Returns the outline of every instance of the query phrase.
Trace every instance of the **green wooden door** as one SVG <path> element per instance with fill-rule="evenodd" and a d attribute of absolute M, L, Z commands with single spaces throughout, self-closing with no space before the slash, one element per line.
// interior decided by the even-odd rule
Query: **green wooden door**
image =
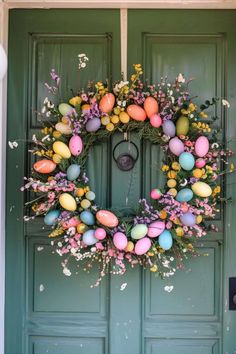
<path fill-rule="evenodd" d="M 232 205 L 225 213 L 221 210 L 218 221 L 220 233 L 210 235 L 199 244 L 200 251 L 209 255 L 189 262 L 184 271 L 177 273 L 175 278 L 163 281 L 140 269 L 130 270 L 125 276 L 106 279 L 99 288 L 91 289 L 90 285 L 96 278 L 96 270 L 89 276 L 82 272 L 66 278 L 62 273 L 60 266 L 61 259 L 51 253 L 51 248 L 41 219 L 31 223 L 23 223 L 23 203 L 30 197 L 19 192 L 24 175 L 28 174 L 32 162 L 27 151 L 31 137 L 40 127 L 35 111 L 40 110 L 46 93 L 44 84 L 52 67 L 58 70 L 63 78 L 62 96 L 67 98 L 71 88 L 85 85 L 88 79 L 119 79 L 120 69 L 119 10 L 12 10 L 10 14 L 10 26 L 8 132 L 8 141 L 20 140 L 18 149 L 9 149 L 7 157 L 7 270 L 6 303 L 6 354 L 121 354 L 190 354 L 219 354 L 236 352 L 234 333 L 236 326 L 236 315 L 228 310 L 228 276 L 234 276 L 236 270 L 233 235 L 234 226 Z M 173 78 L 180 72 L 197 79 L 192 86 L 195 93 L 200 93 L 199 102 L 206 97 L 227 96 L 232 103 L 229 112 L 223 112 L 222 126 L 227 131 L 227 137 L 235 136 L 236 127 L 234 123 L 235 96 L 234 85 L 236 73 L 233 66 L 236 58 L 235 34 L 234 25 L 236 12 L 222 11 L 157 11 L 129 10 L 128 15 L 128 64 L 143 62 L 145 70 L 145 76 L 152 81 L 158 80 L 162 74 Z M 160 150 L 148 143 L 139 141 L 136 135 L 132 136 L 139 148 L 141 157 L 132 172 L 125 174 L 118 170 L 111 156 L 112 147 L 123 137 L 116 135 L 111 141 L 95 146 L 91 151 L 88 163 L 88 172 L 100 205 L 117 207 L 128 213 L 140 196 L 147 196 L 150 189 L 157 186 L 161 177 L 157 169 L 161 161 Z M 90 60 L 87 69 L 78 76 L 77 65 L 77 54 L 86 52 Z M 227 184 L 227 195 L 235 196 L 232 179 Z"/>

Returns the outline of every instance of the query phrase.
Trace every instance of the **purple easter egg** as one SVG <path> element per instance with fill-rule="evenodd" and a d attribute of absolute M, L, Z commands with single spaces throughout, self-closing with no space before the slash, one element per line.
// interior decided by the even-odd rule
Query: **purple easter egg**
<path fill-rule="evenodd" d="M 166 120 L 162 125 L 163 130 L 164 134 L 170 137 L 174 137 L 176 132 L 176 128 L 174 123 L 170 120 Z"/>
<path fill-rule="evenodd" d="M 182 141 L 177 137 L 172 138 L 169 142 L 169 148 L 172 153 L 177 156 L 178 156 L 182 153 L 184 152 L 184 145 Z"/>
<path fill-rule="evenodd" d="M 190 212 L 188 212 L 184 214 L 180 217 L 180 219 L 183 225 L 188 226 L 190 227 L 195 225 L 196 223 L 196 217 Z"/>
<path fill-rule="evenodd" d="M 89 120 L 88 121 L 86 125 L 86 131 L 89 132 L 95 132 L 100 128 L 101 124 L 101 120 L 98 118 L 94 118 Z"/>

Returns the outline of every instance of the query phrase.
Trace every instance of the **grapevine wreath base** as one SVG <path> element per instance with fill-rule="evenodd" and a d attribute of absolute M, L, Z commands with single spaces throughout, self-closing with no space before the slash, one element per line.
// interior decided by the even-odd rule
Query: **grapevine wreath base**
<path fill-rule="evenodd" d="M 52 227 L 50 237 L 57 253 L 63 257 L 62 265 L 64 274 L 70 276 L 69 260 L 73 259 L 88 272 L 94 264 L 100 264 L 100 274 L 95 285 L 99 285 L 100 281 L 107 273 L 124 274 L 129 263 L 133 267 L 140 265 L 164 277 L 172 276 L 177 269 L 183 267 L 183 260 L 189 256 L 197 254 L 194 245 L 195 241 L 207 234 L 208 229 L 217 229 L 205 221 L 215 218 L 221 197 L 220 176 L 235 169 L 225 161 L 233 153 L 224 146 L 216 123 L 217 117 L 208 117 L 206 111 L 209 106 L 216 105 L 218 100 L 207 101 L 198 108 L 189 95 L 189 84 L 180 73 L 172 84 L 165 77 L 156 85 L 141 81 L 142 69 L 140 64 L 136 64 L 134 73 L 128 81 L 120 81 L 115 83 L 109 92 L 109 84 L 89 82 L 86 90 L 81 90 L 66 102 L 55 102 L 60 90 L 60 78 L 53 69 L 51 73 L 53 85 L 45 84 L 54 99 L 45 98 L 40 118 L 44 126 L 39 135 L 33 137 L 34 148 L 30 151 L 39 158 L 34 164 L 31 177 L 27 178 L 23 190 L 29 190 L 37 193 L 37 198 L 31 201 L 34 215 L 25 217 L 26 221 L 37 216 L 44 215 L 44 223 Z M 126 136 L 133 131 L 137 131 L 141 139 L 146 139 L 155 144 L 160 145 L 164 153 L 163 164 L 161 168 L 166 177 L 166 183 L 163 191 L 155 187 L 150 192 L 151 202 L 141 198 L 135 217 L 121 217 L 111 210 L 102 210 L 95 203 L 95 193 L 90 189 L 85 168 L 90 147 L 96 142 L 107 139 L 116 132 L 123 132 Z M 80 69 L 86 66 L 87 57 L 83 54 L 79 57 Z M 224 106 L 230 106 L 226 100 L 222 100 Z M 127 170 L 131 168 L 128 161 Z"/>

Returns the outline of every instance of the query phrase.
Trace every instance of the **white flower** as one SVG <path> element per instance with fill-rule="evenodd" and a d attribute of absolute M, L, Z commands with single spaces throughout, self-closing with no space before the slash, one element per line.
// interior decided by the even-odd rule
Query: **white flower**
<path fill-rule="evenodd" d="M 45 105 L 49 103 L 50 102 L 47 96 L 44 100 L 43 104 L 45 104 Z"/>
<path fill-rule="evenodd" d="M 81 63 L 80 67 L 83 68 L 87 67 L 86 66 L 86 63 L 84 62 L 82 63 Z"/>
<path fill-rule="evenodd" d="M 82 53 L 77 55 L 79 56 L 77 57 L 81 58 L 86 57 L 86 54 Z"/>
<path fill-rule="evenodd" d="M 230 104 L 226 99 L 222 99 L 222 104 L 228 108 L 230 108 Z"/>
<path fill-rule="evenodd" d="M 66 267 L 64 267 L 63 271 L 64 275 L 69 276 L 71 276 L 71 271 Z"/>
<path fill-rule="evenodd" d="M 46 114 L 46 117 L 50 117 L 51 116 L 51 112 L 49 110 Z"/>
<path fill-rule="evenodd" d="M 185 83 L 185 79 L 183 75 L 180 73 L 179 74 L 177 78 L 177 81 L 180 83 Z"/>
<path fill-rule="evenodd" d="M 43 115 L 46 111 L 46 107 L 44 105 L 42 109 L 41 108 L 41 112 Z"/>
<path fill-rule="evenodd" d="M 17 148 L 18 147 L 18 143 L 16 141 L 10 142 L 12 141 L 8 141 L 8 144 L 11 149 Z"/>
<path fill-rule="evenodd" d="M 169 286 L 165 286 L 164 289 L 165 291 L 171 293 L 169 292 L 173 292 L 171 291 L 175 288 L 174 287 L 173 285 Z"/>
<path fill-rule="evenodd" d="M 120 291 L 124 291 L 127 286 L 127 283 L 123 283 L 120 287 Z"/>

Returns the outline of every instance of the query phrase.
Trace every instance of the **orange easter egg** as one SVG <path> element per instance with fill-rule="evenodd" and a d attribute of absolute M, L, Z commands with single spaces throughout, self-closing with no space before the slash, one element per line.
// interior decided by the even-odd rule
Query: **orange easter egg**
<path fill-rule="evenodd" d="M 55 170 L 56 166 L 56 164 L 51 160 L 45 159 L 43 159 L 39 161 L 35 163 L 34 163 L 33 167 L 35 171 L 43 174 L 47 174 L 53 172 Z"/>
<path fill-rule="evenodd" d="M 159 109 L 158 104 L 155 98 L 151 97 L 147 97 L 144 102 L 144 109 L 149 119 L 152 115 L 158 113 Z"/>
<path fill-rule="evenodd" d="M 107 113 L 111 112 L 112 109 L 115 103 L 115 97 L 112 93 L 108 93 L 104 95 L 100 102 L 99 106 L 101 110 L 103 113 Z"/>
<path fill-rule="evenodd" d="M 116 227 L 118 224 L 118 220 L 116 216 L 111 212 L 106 210 L 100 210 L 96 213 L 96 217 L 97 219 L 100 223 L 101 224 L 107 227 Z"/>
<path fill-rule="evenodd" d="M 127 112 L 129 116 L 133 119 L 137 121 L 144 121 L 146 118 L 146 113 L 144 109 L 137 105 L 133 104 L 127 107 Z"/>

